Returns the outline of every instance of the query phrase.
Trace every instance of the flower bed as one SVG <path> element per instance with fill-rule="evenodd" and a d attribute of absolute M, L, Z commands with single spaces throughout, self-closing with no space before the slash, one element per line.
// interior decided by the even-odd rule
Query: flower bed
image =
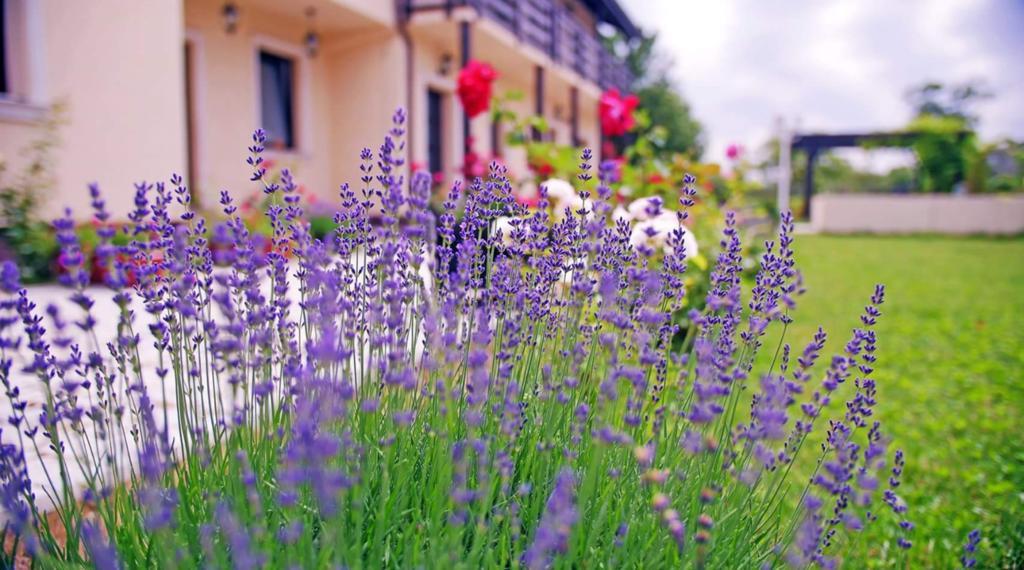
<path fill-rule="evenodd" d="M 111 247 L 119 338 L 104 347 L 91 335 L 97 319 L 77 238 L 65 220 L 57 226 L 82 339 L 56 342 L 19 284 L 15 266 L 4 266 L 2 379 L 11 406 L 0 459 L 0 495 L 11 539 L 6 557 L 21 549 L 42 566 L 155 567 L 572 567 L 586 564 L 633 567 L 741 567 L 831 565 L 849 544 L 844 537 L 870 524 L 898 524 L 902 549 L 911 547 L 907 507 L 897 494 L 904 462 L 871 415 L 878 395 L 872 376 L 883 289 L 876 288 L 852 338 L 818 367 L 827 340 L 821 331 L 807 347 L 769 346 L 778 356 L 767 370 L 752 367 L 766 330 L 789 323 L 801 285 L 792 255 L 792 219 L 785 215 L 777 241 L 768 244 L 748 302 L 741 301 L 741 243 L 730 214 L 703 310 L 691 312 L 684 339 L 672 316 L 686 302 L 687 231 L 682 223 L 696 192 L 691 177 L 680 193 L 676 223 L 664 239 L 664 253 L 632 241 L 631 223 L 614 217 L 606 168 L 593 177 L 590 152 L 582 155 L 577 208 L 549 216 L 546 193 L 535 212 L 517 204 L 501 166 L 451 192 L 436 223 L 427 208 L 431 181 L 425 172 L 402 178 L 402 112 L 377 154 L 365 151 L 361 189 L 343 188 L 335 229 L 322 241 L 311 236 L 294 183 L 267 181 L 261 131 L 250 148 L 253 179 L 265 184 L 272 246 L 261 256 L 230 195 L 220 198 L 235 252 L 228 271 L 215 271 L 203 221 L 189 209 L 188 191 L 178 176 L 139 195 L 132 223 L 156 237 Z M 857 387 L 842 416 L 823 417 L 834 390 L 846 382 Z M 30 481 L 26 464 L 47 446 L 54 452 L 45 481 Z M 809 482 L 790 475 L 795 461 L 805 454 L 818 455 L 818 468 Z M 175 409 L 153 407 L 152 380 L 177 397 Z M 38 408 L 28 406 L 18 383 L 36 381 L 45 398 Z M 148 369 L 138 357 L 140 343 L 153 344 L 160 364 Z M 128 303 L 139 298 L 151 320 L 144 332 Z M 827 444 L 818 450 L 803 445 L 813 430 L 827 431 Z M 11 358 L 21 342 L 33 356 L 21 371 Z M 88 483 L 82 497 L 67 483 L 79 469 Z M 51 499 L 57 522 L 46 516 L 36 485 Z M 185 208 L 180 220 L 170 220 L 167 207 L 175 200 Z M 656 220 L 661 204 L 649 204 L 644 212 Z M 131 288 L 122 277 L 130 266 L 135 273 Z"/>

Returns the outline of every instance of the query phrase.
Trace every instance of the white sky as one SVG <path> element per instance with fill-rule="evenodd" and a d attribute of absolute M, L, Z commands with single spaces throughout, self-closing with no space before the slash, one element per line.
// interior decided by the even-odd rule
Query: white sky
<path fill-rule="evenodd" d="M 620 0 L 629 15 L 643 28 L 657 30 L 662 51 L 675 61 L 674 75 L 699 120 L 705 124 L 708 146 L 707 159 L 723 160 L 725 147 L 734 142 L 754 151 L 771 135 L 776 117 L 784 117 L 804 131 L 829 132 L 898 129 L 910 119 L 910 109 L 904 98 L 907 88 L 932 80 L 949 83 L 981 78 L 996 96 L 977 105 L 983 138 L 1024 137 L 1024 1 L 1013 0 Z M 879 169 L 891 159 L 878 150 L 866 165 Z"/>

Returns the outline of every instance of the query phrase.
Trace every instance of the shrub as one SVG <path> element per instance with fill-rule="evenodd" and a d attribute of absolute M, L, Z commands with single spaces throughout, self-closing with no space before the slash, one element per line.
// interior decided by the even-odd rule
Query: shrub
<path fill-rule="evenodd" d="M 248 161 L 271 201 L 272 248 L 261 256 L 228 193 L 220 198 L 234 244 L 228 269 L 215 269 L 203 219 L 194 215 L 182 178 L 138 187 L 131 220 L 140 239 L 116 247 L 105 222 L 99 224 L 96 254 L 110 264 L 104 278 L 114 291 L 118 338 L 103 346 L 95 334 L 101 310 L 94 305 L 70 213 L 55 223 L 82 335 L 75 342 L 55 309 L 50 332 L 9 264 L 4 270 L 2 381 L 11 404 L 0 457 L 0 499 L 8 519 L 7 557 L 23 550 L 45 568 L 92 563 L 100 567 L 460 567 L 691 566 L 720 568 L 831 565 L 863 526 L 894 518 L 909 533 L 904 504 L 896 493 L 904 463 L 871 416 L 877 394 L 872 374 L 883 289 L 875 290 L 851 339 L 820 371 L 817 365 L 827 338 L 822 330 L 798 355 L 780 345 L 770 369 L 752 369 L 767 327 L 786 327 L 801 287 L 791 248 L 792 218 L 784 215 L 777 242 L 769 242 L 747 304 L 741 302 L 741 245 L 730 215 L 703 311 L 690 313 L 687 343 L 672 342 L 677 329 L 671 317 L 687 296 L 684 227 L 673 230 L 663 259 L 648 247 L 632 248 L 628 221 L 612 222 L 606 167 L 593 179 L 590 152 L 580 162 L 581 208 L 552 221 L 545 206 L 530 214 L 515 202 L 501 166 L 464 187 L 454 186 L 437 220 L 427 210 L 431 179 L 420 172 L 404 183 L 402 151 L 403 113 L 377 152 L 363 151 L 362 190 L 342 185 L 335 229 L 323 241 L 311 237 L 291 174 L 269 182 L 263 164 L 264 134 L 256 132 Z M 856 385 L 842 415 L 826 419 L 834 392 L 845 382 Z M 53 456 L 43 481 L 30 481 L 28 464 L 47 447 Z M 795 461 L 810 452 L 817 458 L 810 479 L 795 476 Z M 680 197 L 680 219 L 696 194 L 689 177 Z M 41 408 L 30 405 L 25 394 L 31 381 L 43 395 Z M 20 342 L 32 353 L 23 370 L 14 365 Z M 512 217 L 509 237 L 493 228 L 498 217 Z M 815 430 L 826 434 L 820 450 L 806 443 Z M 96 220 L 107 220 L 104 203 L 95 190 Z M 156 406 L 156 391 L 174 400 L 174 406 Z M 176 202 L 183 212 L 176 224 L 168 211 Z M 85 495 L 74 495 L 75 478 L 85 481 Z M 149 344 L 157 366 L 142 365 Z"/>
<path fill-rule="evenodd" d="M 16 176 L 10 176 L 8 163 L 0 155 L 0 259 L 16 261 L 22 280 L 31 283 L 48 280 L 51 276 L 55 255 L 58 249 L 53 237 L 52 229 L 40 216 L 38 210 L 53 184 L 52 172 L 54 164 L 53 150 L 59 142 L 58 131 L 63 119 L 63 105 L 55 105 L 48 113 L 41 130 L 41 135 L 22 150 L 25 160 L 24 166 Z"/>

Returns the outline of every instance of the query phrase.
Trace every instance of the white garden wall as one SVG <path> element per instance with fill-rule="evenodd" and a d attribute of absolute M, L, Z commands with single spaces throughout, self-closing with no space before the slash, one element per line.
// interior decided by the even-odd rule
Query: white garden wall
<path fill-rule="evenodd" d="M 887 233 L 998 234 L 1003 235 L 1024 233 L 1024 194 L 974 195 L 916 194 L 823 194 L 811 198 L 811 226 L 814 231 L 824 233 Z"/>

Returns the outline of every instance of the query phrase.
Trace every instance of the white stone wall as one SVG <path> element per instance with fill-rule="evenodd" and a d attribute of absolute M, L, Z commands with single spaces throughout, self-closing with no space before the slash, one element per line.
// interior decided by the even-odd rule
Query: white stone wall
<path fill-rule="evenodd" d="M 811 226 L 814 231 L 824 233 L 868 233 L 891 234 L 921 233 L 1010 235 L 1024 233 L 1024 194 L 962 195 L 932 194 L 824 194 L 813 197 L 811 205 Z"/>

